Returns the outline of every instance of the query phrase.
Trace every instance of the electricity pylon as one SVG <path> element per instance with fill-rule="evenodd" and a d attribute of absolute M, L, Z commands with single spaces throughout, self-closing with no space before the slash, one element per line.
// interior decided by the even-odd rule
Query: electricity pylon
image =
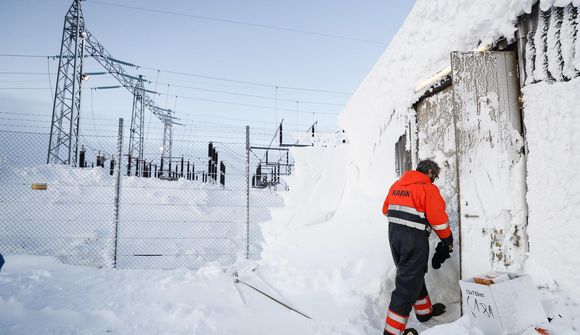
<path fill-rule="evenodd" d="M 166 112 L 168 117 L 167 121 L 164 121 L 164 134 L 163 139 L 162 156 L 162 160 L 169 162 L 172 157 L 172 141 L 173 143 L 172 125 L 174 124 L 171 120 L 172 116 L 171 115 L 172 111 L 170 109 Z"/>
<path fill-rule="evenodd" d="M 139 116 L 133 116 L 131 125 L 133 140 L 130 145 L 130 155 L 137 153 L 135 157 L 141 160 L 143 156 L 143 136 L 144 108 L 148 109 L 163 122 L 165 128 L 164 132 L 163 147 L 165 157 L 171 157 L 172 145 L 172 125 L 177 124 L 171 110 L 158 107 L 146 93 L 156 93 L 144 89 L 142 76 L 138 78 L 128 74 L 123 65 L 136 67 L 135 65 L 115 59 L 107 51 L 86 28 L 79 0 L 74 0 L 65 17 L 54 102 L 47 162 L 77 166 L 77 158 L 81 96 L 81 81 L 86 76 L 82 72 L 82 66 L 85 50 L 87 55 L 93 58 L 124 87 L 130 91 L 134 97 L 133 114 L 138 110 Z"/>
<path fill-rule="evenodd" d="M 144 139 L 144 86 L 142 77 L 140 74 L 135 89 L 134 94 L 129 143 L 129 151 L 128 155 L 129 161 L 135 159 L 136 161 L 135 167 L 136 175 L 139 175 L 139 165 L 143 161 Z M 127 174 L 131 174 L 129 170 Z"/>
<path fill-rule="evenodd" d="M 80 4 L 80 0 L 74 0 L 65 17 L 62 38 L 52 115 L 52 119 L 48 150 L 47 163 L 65 164 L 75 166 L 77 165 L 79 122 L 80 118 L 82 70 L 84 53 L 84 44 L 86 36 L 84 21 Z"/>

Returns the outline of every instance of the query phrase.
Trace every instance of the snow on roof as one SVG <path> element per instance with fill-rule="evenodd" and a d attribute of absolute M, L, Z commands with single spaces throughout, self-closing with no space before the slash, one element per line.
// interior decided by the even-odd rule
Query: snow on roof
<path fill-rule="evenodd" d="M 400 131 L 396 138 L 403 133 L 406 112 L 417 97 L 415 90 L 425 80 L 449 66 L 449 52 L 460 50 L 476 50 L 478 46 L 490 44 L 502 37 L 513 40 L 516 29 L 517 16 L 530 12 L 537 0 L 417 0 L 416 4 L 387 49 L 357 90 L 339 117 L 339 126 L 346 130 L 357 151 L 351 153 L 355 161 L 364 166 L 375 158 L 376 143 L 384 142 L 385 131 L 391 119 L 390 115 L 396 110 L 397 127 Z M 541 0 L 541 7 L 564 6 L 572 2 L 580 4 L 580 0 Z M 429 82 L 422 84 L 429 86 Z"/>

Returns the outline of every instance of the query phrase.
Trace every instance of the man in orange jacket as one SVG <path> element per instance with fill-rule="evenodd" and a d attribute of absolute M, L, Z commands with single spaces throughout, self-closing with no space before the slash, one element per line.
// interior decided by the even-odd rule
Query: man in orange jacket
<path fill-rule="evenodd" d="M 438 177 L 440 169 L 436 163 L 430 160 L 422 160 L 415 171 L 408 171 L 397 181 L 392 185 L 384 202 L 382 213 L 387 216 L 389 224 L 389 241 L 394 262 L 397 268 L 395 289 L 392 293 L 385 325 L 384 334 L 397 335 L 404 334 L 408 317 L 413 307 L 418 320 L 424 322 L 445 312 L 445 305 L 439 303 L 432 305 L 424 281 L 424 276 L 427 271 L 428 264 L 429 248 L 428 237 L 432 229 L 451 252 L 453 245 L 453 239 L 445 208 L 446 204 L 434 182 Z"/>

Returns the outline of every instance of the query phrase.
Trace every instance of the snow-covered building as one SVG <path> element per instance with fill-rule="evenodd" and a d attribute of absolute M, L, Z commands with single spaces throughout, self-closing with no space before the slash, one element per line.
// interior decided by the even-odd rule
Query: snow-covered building
<path fill-rule="evenodd" d="M 458 301 L 457 279 L 497 270 L 531 273 L 538 286 L 563 289 L 574 301 L 580 301 L 580 261 L 576 259 L 580 208 L 580 183 L 575 182 L 575 171 L 580 161 L 580 111 L 577 106 L 580 96 L 580 50 L 578 1 L 534 1 L 530 0 L 492 1 L 418 1 L 394 40 L 354 95 L 340 119 L 340 125 L 346 129 L 353 148 L 351 158 L 360 170 L 360 182 L 379 197 L 403 170 L 413 168 L 419 159 L 432 158 L 442 166 L 441 178 L 437 183 L 448 203 L 448 211 L 455 236 L 461 236 L 447 274 L 430 273 L 428 280 L 433 286 L 447 286 L 447 295 L 438 297 L 449 302 Z"/>
<path fill-rule="evenodd" d="M 495 269 L 528 273 L 540 289 L 546 313 L 552 318 L 550 334 L 575 334 L 580 328 L 580 258 L 576 257 L 579 242 L 580 184 L 574 176 L 580 163 L 580 112 L 577 107 L 580 96 L 579 0 L 419 0 L 392 42 L 356 92 L 338 120 L 345 140 L 336 141 L 336 134 L 305 148 L 294 148 L 295 174 L 286 178 L 290 191 L 281 194 L 285 205 L 274 208 L 261 225 L 264 241 L 260 260 L 235 265 L 241 280 L 252 280 L 312 319 L 279 306 L 250 288 L 234 284 L 231 273 L 215 265 L 192 271 L 112 271 L 66 266 L 27 256 L 11 256 L 0 277 L 6 298 L 0 300 L 0 327 L 29 330 L 19 333 L 59 333 L 83 330 L 90 332 L 190 333 L 221 334 L 234 331 L 249 334 L 379 334 L 382 330 L 396 271 L 389 252 L 387 226 L 381 207 L 388 188 L 403 170 L 414 167 L 419 159 L 433 158 L 443 167 L 438 182 L 447 203 L 458 251 L 438 270 L 429 269 L 427 279 L 431 300 L 447 304 L 446 314 L 423 325 L 411 317 L 408 325 L 428 334 L 482 334 L 460 316 L 459 279 Z M 93 290 L 87 300 L 87 282 Z M 536 334 L 533 327 L 522 334 Z"/>

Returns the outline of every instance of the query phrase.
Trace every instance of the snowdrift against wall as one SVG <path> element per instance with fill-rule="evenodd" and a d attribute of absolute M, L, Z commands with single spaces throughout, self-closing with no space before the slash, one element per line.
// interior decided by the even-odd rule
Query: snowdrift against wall
<path fill-rule="evenodd" d="M 303 245 L 302 238 L 311 239 L 305 236 L 318 236 L 326 248 L 334 249 L 346 243 L 345 237 L 335 233 L 332 227 L 339 227 L 338 223 L 356 220 L 362 224 L 368 219 L 385 229 L 379 239 L 374 234 L 359 250 L 366 249 L 370 267 L 381 269 L 383 277 L 378 273 L 374 281 L 384 281 L 393 277 L 390 254 L 376 256 L 375 251 L 381 243 L 387 243 L 385 219 L 376 215 L 387 188 L 396 178 L 394 150 L 395 144 L 408 125 L 409 110 L 422 92 L 414 92 L 417 84 L 450 64 L 449 56 L 451 51 L 468 51 L 503 37 L 513 42 L 518 16 L 532 11 L 532 6 L 538 1 L 528 0 L 494 1 L 480 0 L 418 0 L 413 10 L 388 48 L 361 85 L 339 118 L 339 126 L 345 129 L 350 143 L 336 155 L 345 154 L 341 161 L 350 168 L 336 171 L 335 177 L 339 182 L 358 186 L 344 191 L 341 207 L 327 220 L 314 226 L 302 226 L 299 231 L 287 232 L 281 227 L 276 233 L 285 238 L 284 245 Z M 549 225 L 555 221 L 558 207 L 547 209 L 549 201 L 541 207 L 530 208 L 530 257 L 535 266 L 526 268 L 539 283 L 552 283 L 550 278 L 543 280 L 539 274 L 555 267 L 544 265 L 558 258 L 562 263 L 572 250 L 554 247 L 561 241 L 548 233 L 552 226 L 563 235 L 564 220 L 554 226 Z M 545 197 L 538 191 L 551 192 L 562 185 L 558 179 L 554 184 L 539 179 L 546 168 L 565 169 L 564 176 L 570 176 L 572 167 L 579 163 L 575 157 L 568 166 L 556 162 L 556 151 L 551 153 L 552 162 L 544 163 L 541 153 L 534 155 L 533 146 L 543 153 L 564 141 L 564 146 L 580 143 L 575 136 L 539 145 L 540 135 L 529 135 L 530 169 L 537 171 L 528 175 L 528 184 L 533 183 L 527 200 L 531 207 Z M 535 114 L 525 118 L 532 130 L 556 133 L 562 125 L 566 131 L 572 133 L 573 121 L 563 125 L 564 119 L 546 120 L 544 115 L 560 115 L 558 104 L 535 103 L 539 99 L 552 101 L 566 95 L 565 101 L 577 101 L 577 87 L 571 83 L 562 83 L 561 94 L 534 94 L 545 87 L 531 88 L 524 92 L 524 99 L 535 95 L 524 106 Z M 578 271 L 566 266 L 565 270 L 553 272 L 555 278 L 578 302 Z M 571 223 L 579 216 L 576 196 L 580 190 L 567 183 L 567 194 L 572 195 L 563 216 Z M 328 257 L 321 268 L 311 265 L 304 267 L 320 272 L 341 267 L 340 258 Z M 276 242 L 267 239 L 264 257 L 272 260 L 282 255 L 282 249 L 276 250 Z M 541 8 L 545 10 L 553 6 L 580 5 L 580 1 L 547 1 L 540 1 Z M 300 259 L 284 258 L 285 264 L 299 274 L 304 264 Z M 377 318 L 381 313 L 377 309 L 386 309 L 386 302 L 382 299 L 368 302 L 368 309 L 375 309 Z M 359 225 L 342 225 L 340 229 L 355 235 L 361 232 Z M 373 294 L 388 296 L 391 290 L 375 288 Z M 356 217 L 343 209 L 356 202 Z M 563 51 L 569 63 L 571 46 L 566 44 Z M 316 186 L 307 189 L 314 194 L 324 194 Z M 330 233 L 321 237 L 317 232 L 322 226 Z M 570 107 L 565 107 L 567 115 L 575 113 Z M 309 210 L 312 205 L 303 200 L 303 205 Z M 316 161 L 326 164 L 327 160 L 311 160 L 312 166 Z M 326 189 L 333 193 L 336 184 Z M 440 288 L 444 293 L 450 286 Z M 370 275 L 367 282 L 374 282 Z M 529 103 L 537 104 L 530 108 Z"/>
<path fill-rule="evenodd" d="M 350 158 L 360 170 L 361 182 L 374 194 L 380 194 L 380 190 L 395 179 L 393 151 L 396 140 L 404 133 L 407 122 L 408 110 L 418 97 L 414 90 L 418 82 L 432 75 L 449 64 L 449 52 L 456 50 L 473 50 L 480 44 L 492 42 L 501 36 L 513 41 L 517 16 L 530 12 L 537 1 L 527 0 L 492 2 L 482 1 L 418 1 L 405 23 L 389 47 L 361 85 L 341 115 L 339 121 L 340 126 L 345 128 L 351 142 Z M 528 142 L 530 153 L 528 171 L 528 200 L 530 207 L 530 253 L 533 260 L 550 268 L 548 259 L 539 258 L 540 254 L 555 252 L 551 258 L 566 260 L 569 251 L 549 248 L 540 241 L 548 239 L 543 229 L 549 229 L 545 221 L 554 222 L 554 209 L 547 209 L 553 202 L 546 196 L 564 186 L 562 182 L 548 183 L 543 172 L 551 170 L 553 175 L 570 176 L 577 161 L 577 154 L 571 153 L 574 143 L 580 143 L 578 139 L 571 136 L 545 141 L 546 137 L 542 137 L 543 143 L 531 132 L 557 134 L 563 132 L 569 134 L 573 132 L 573 115 L 578 113 L 568 106 L 579 97 L 576 83 L 559 83 L 555 89 L 544 83 L 538 88 L 530 87 L 524 92 L 525 124 L 529 135 Z M 565 193 L 571 196 L 562 203 L 567 205 L 563 213 L 568 222 L 574 222 L 573 217 L 578 217 L 576 196 L 580 190 L 567 183 Z M 547 10 L 553 6 L 564 7 L 570 4 L 578 6 L 580 1 L 539 1 L 541 10 Z M 558 271 L 557 276 L 567 283 L 579 282 L 575 270 Z M 562 47 L 568 64 L 572 46 L 565 43 Z M 578 301 L 577 286 L 568 285 L 570 292 Z M 563 145 L 569 151 L 553 150 Z M 570 29 L 564 25 L 564 35 Z M 540 225 L 547 228 L 535 228 Z M 544 200 L 544 205 L 537 205 Z M 365 210 L 376 210 L 369 207 Z"/>

